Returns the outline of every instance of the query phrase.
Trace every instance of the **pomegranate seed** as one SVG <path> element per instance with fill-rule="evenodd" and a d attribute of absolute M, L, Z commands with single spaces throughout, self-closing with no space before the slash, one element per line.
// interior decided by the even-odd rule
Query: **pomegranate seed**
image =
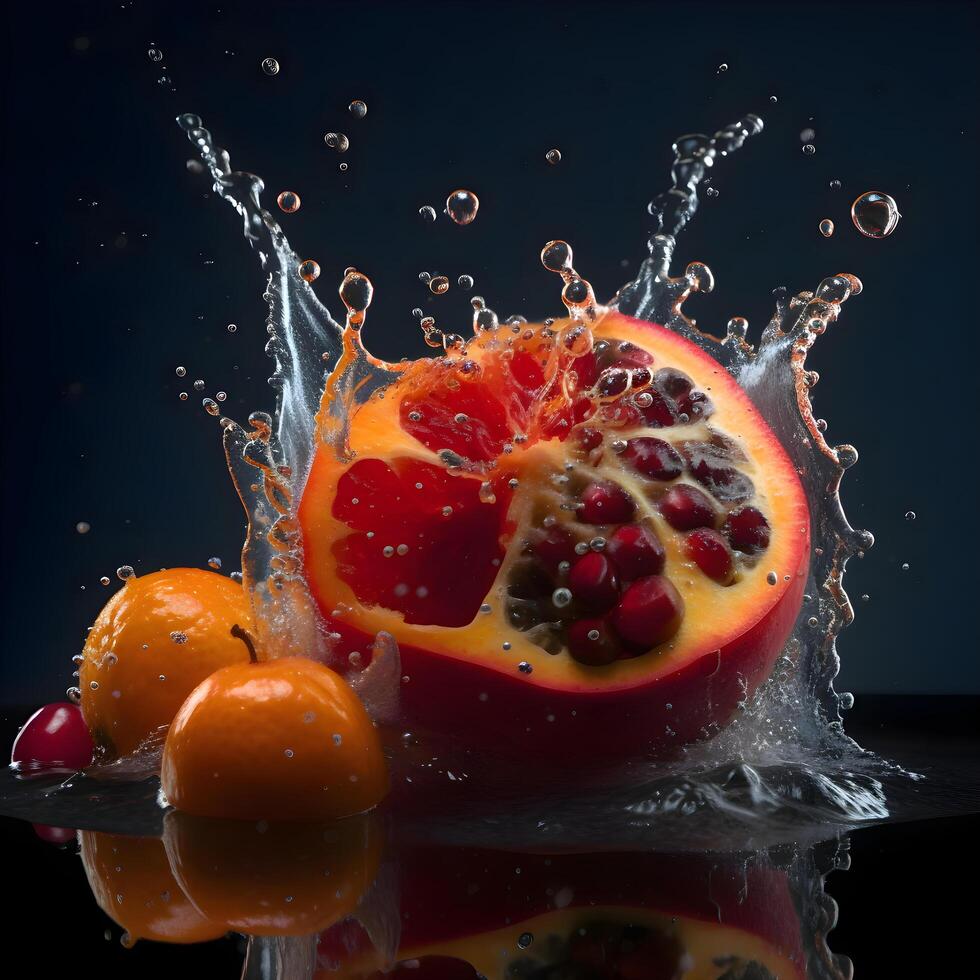
<path fill-rule="evenodd" d="M 663 570 L 665 562 L 665 552 L 662 544 L 653 530 L 644 525 L 632 524 L 619 527 L 606 543 L 605 553 L 625 579 L 632 580 L 650 575 L 660 574 Z"/>
<path fill-rule="evenodd" d="M 681 484 L 671 488 L 659 503 L 660 511 L 665 520 L 676 530 L 687 531 L 702 527 L 714 526 L 716 513 L 714 504 L 703 492 L 687 484 Z"/>
<path fill-rule="evenodd" d="M 559 526 L 554 526 L 547 529 L 539 541 L 534 544 L 533 549 L 535 554 L 551 571 L 555 571 L 560 563 L 564 561 L 572 561 L 575 557 L 575 539 L 569 531 Z"/>
<path fill-rule="evenodd" d="M 746 554 L 755 554 L 768 548 L 770 540 L 770 530 L 768 522 L 762 513 L 754 507 L 743 507 L 732 512 L 726 521 L 723 529 L 732 547 Z"/>
<path fill-rule="evenodd" d="M 576 437 L 578 445 L 584 452 L 588 452 L 602 444 L 603 438 L 602 432 L 598 429 L 590 427 L 584 427 L 576 430 Z"/>
<path fill-rule="evenodd" d="M 675 399 L 690 392 L 694 384 L 691 378 L 682 372 L 672 368 L 662 368 L 655 373 L 653 378 L 655 386 L 668 396 Z"/>
<path fill-rule="evenodd" d="M 684 613 L 683 600 L 671 582 L 663 576 L 654 575 L 637 580 L 626 591 L 611 616 L 613 625 L 619 635 L 629 643 L 649 649 L 671 638 L 679 629 Z"/>
<path fill-rule="evenodd" d="M 685 551 L 706 576 L 724 585 L 730 585 L 734 579 L 734 559 L 728 544 L 718 532 L 709 528 L 701 528 L 690 532 L 685 543 Z"/>
<path fill-rule="evenodd" d="M 682 456 L 666 441 L 652 437 L 639 437 L 628 441 L 625 457 L 635 469 L 646 476 L 661 480 L 671 480 L 681 475 L 684 465 Z"/>
<path fill-rule="evenodd" d="M 596 611 L 606 611 L 619 599 L 618 580 L 614 566 L 604 555 L 596 552 L 590 552 L 578 560 L 570 569 L 568 583 L 574 597 L 587 607 Z"/>
<path fill-rule="evenodd" d="M 677 398 L 676 403 L 678 412 L 687 415 L 691 420 L 709 418 L 713 413 L 714 407 L 707 395 L 699 391 L 693 391 Z"/>
<path fill-rule="evenodd" d="M 610 663 L 619 657 L 621 650 L 617 639 L 603 619 L 584 619 L 575 621 L 568 629 L 567 642 L 571 655 L 580 663 L 596 666 Z"/>
<path fill-rule="evenodd" d="M 651 395 L 652 403 L 642 409 L 642 415 L 647 425 L 655 428 L 672 426 L 677 420 L 672 406 L 662 392 L 655 389 L 644 389 Z"/>
<path fill-rule="evenodd" d="M 631 519 L 635 510 L 635 505 L 630 495 L 620 485 L 610 482 L 602 482 L 590 485 L 584 492 L 578 516 L 582 522 L 592 524 L 612 524 L 625 523 Z"/>
<path fill-rule="evenodd" d="M 621 368 L 608 368 L 602 372 L 598 380 L 596 387 L 600 395 L 604 397 L 613 397 L 623 393 L 631 384 L 631 373 Z"/>
<path fill-rule="evenodd" d="M 93 754 L 93 743 L 79 706 L 69 703 L 54 703 L 42 707 L 30 717 L 14 741 L 11 756 L 11 763 L 24 772 L 58 768 L 77 770 L 82 769 L 91 763 Z"/>
<path fill-rule="evenodd" d="M 618 363 L 626 366 L 641 367 L 645 367 L 652 364 L 654 360 L 653 356 L 646 351 L 628 341 L 624 341 L 618 344 L 616 351 L 617 355 L 616 359 Z"/>
<path fill-rule="evenodd" d="M 725 449 L 705 442 L 686 442 L 682 448 L 692 474 L 699 483 L 706 487 L 720 500 L 732 502 L 744 501 L 754 495 L 755 489 L 751 480 L 733 466 L 731 459 Z"/>
<path fill-rule="evenodd" d="M 32 826 L 38 838 L 46 842 L 59 846 L 64 846 L 75 839 L 77 832 L 73 829 L 34 823 Z"/>
<path fill-rule="evenodd" d="M 652 380 L 652 376 L 649 370 L 644 367 L 632 369 L 632 389 L 637 390 L 641 389 L 648 385 Z"/>

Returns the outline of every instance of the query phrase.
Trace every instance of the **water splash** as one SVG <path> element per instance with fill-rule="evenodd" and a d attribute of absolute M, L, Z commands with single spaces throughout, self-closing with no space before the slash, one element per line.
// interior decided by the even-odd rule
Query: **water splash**
<path fill-rule="evenodd" d="M 759 790 L 752 800 L 761 811 L 768 792 L 781 801 L 807 799 L 811 815 L 820 818 L 816 799 L 839 819 L 876 819 L 887 813 L 880 786 L 873 777 L 852 779 L 844 759 L 860 769 L 872 760 L 842 734 L 842 701 L 832 686 L 839 667 L 835 638 L 854 616 L 842 582 L 847 559 L 873 545 L 871 533 L 850 527 L 840 504 L 841 475 L 858 459 L 853 446 L 829 446 L 813 416 L 809 394 L 819 378 L 804 366 L 812 343 L 839 317 L 843 303 L 861 291 L 860 280 L 846 272 L 824 279 L 813 292 L 777 292 L 776 310 L 755 348 L 747 340 L 747 321 L 735 316 L 721 338 L 702 332 L 682 308 L 689 295 L 714 289 L 714 276 L 704 263 L 690 262 L 681 276 L 670 275 L 677 237 L 698 209 L 698 190 L 710 168 L 763 130 L 761 118 L 750 115 L 710 136 L 692 133 L 674 142 L 673 186 L 649 204 L 658 227 L 637 277 L 622 287 L 609 306 L 625 314 L 665 325 L 709 353 L 738 380 L 781 441 L 800 474 L 810 502 L 814 550 L 803 609 L 775 674 L 724 731 L 686 751 L 687 784 L 708 808 L 719 808 L 730 787 L 717 776 L 719 760 L 738 760 L 744 779 Z M 276 362 L 271 382 L 278 392 L 275 417 L 252 415 L 250 433 L 224 418 L 226 454 L 250 521 L 243 559 L 245 582 L 257 594 L 257 611 L 268 624 L 270 649 L 300 644 L 312 655 L 328 659 L 331 637 L 323 630 L 302 576 L 301 543 L 292 504 L 301 495 L 317 438 L 329 443 L 340 458 L 348 458 L 347 427 L 352 408 L 398 377 L 399 368 L 374 358 L 363 346 L 360 332 L 374 290 L 367 276 L 348 268 L 339 293 L 348 311 L 344 328 L 320 302 L 299 270 L 301 263 L 273 216 L 261 206 L 262 180 L 253 174 L 232 170 L 228 152 L 217 147 L 197 116 L 187 114 L 177 119 L 210 171 L 216 192 L 243 217 L 245 235 L 268 272 L 268 351 Z M 564 280 L 563 301 L 583 329 L 598 311 L 590 285 L 575 272 L 566 242 L 546 245 L 541 261 Z M 442 334 L 428 317 L 421 322 L 429 343 L 449 348 L 462 345 L 462 337 Z M 497 325 L 496 318 L 479 297 L 473 297 L 475 332 Z M 364 686 L 388 718 L 392 716 L 392 693 L 376 682 Z M 379 676 L 397 679 L 397 647 Z M 669 778 L 678 786 L 676 771 L 644 775 L 645 779 Z M 836 765 L 832 776 L 818 770 L 822 760 Z M 325 384 L 332 396 L 320 403 Z M 334 365 L 325 377 L 322 364 Z"/>

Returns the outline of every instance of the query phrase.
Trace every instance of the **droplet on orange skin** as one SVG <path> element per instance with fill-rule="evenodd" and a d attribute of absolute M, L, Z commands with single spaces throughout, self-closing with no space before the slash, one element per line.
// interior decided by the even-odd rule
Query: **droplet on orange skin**
<path fill-rule="evenodd" d="M 174 811 L 165 817 L 164 841 L 173 874 L 195 907 L 211 921 L 221 922 L 224 928 L 252 935 L 313 935 L 351 914 L 377 874 L 384 840 L 375 816 L 369 813 L 331 821 L 274 823 L 207 818 Z"/>
<path fill-rule="evenodd" d="M 338 674 L 305 657 L 283 657 L 269 661 L 240 664 L 220 669 L 201 683 L 188 697 L 170 726 L 164 750 L 161 776 L 162 790 L 172 806 L 197 816 L 258 820 L 311 820 L 335 818 L 363 812 L 377 805 L 387 793 L 387 772 L 378 734 L 360 699 Z"/>
<path fill-rule="evenodd" d="M 251 619 L 250 603 L 242 586 L 228 577 L 200 569 L 174 568 L 131 579 L 105 604 L 87 638 L 80 667 L 81 710 L 101 756 L 127 755 L 170 723 L 182 703 L 197 685 L 216 669 L 249 660 L 246 648 L 229 633 L 235 622 L 248 629 Z"/>
<path fill-rule="evenodd" d="M 223 923 L 211 921 L 195 909 L 174 878 L 163 843 L 158 837 L 131 837 L 83 830 L 79 835 L 80 853 L 93 896 L 104 912 L 135 939 L 145 939 L 173 943 L 196 943 L 220 937 L 228 929 Z"/>

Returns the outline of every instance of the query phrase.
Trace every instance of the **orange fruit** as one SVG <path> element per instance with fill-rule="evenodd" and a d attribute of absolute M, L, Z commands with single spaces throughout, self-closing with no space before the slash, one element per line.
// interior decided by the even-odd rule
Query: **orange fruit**
<path fill-rule="evenodd" d="M 175 717 L 166 738 L 161 775 L 163 792 L 174 807 L 200 816 L 284 820 L 328 819 L 362 812 L 378 804 L 387 791 L 387 774 L 379 736 L 359 698 L 341 677 L 322 665 L 305 657 L 285 657 L 267 661 L 232 665 L 213 673 L 192 692 Z"/>
<path fill-rule="evenodd" d="M 354 911 L 363 893 L 373 881 L 379 865 L 383 839 L 374 815 L 360 815 L 333 821 L 274 823 L 214 819 L 173 811 L 165 819 L 164 840 L 174 874 L 195 907 L 209 921 L 221 922 L 226 929 L 254 935 L 308 935 L 320 932 Z"/>
<path fill-rule="evenodd" d="M 202 916 L 192 905 L 174 878 L 162 840 L 158 838 L 131 837 L 83 830 L 79 835 L 81 857 L 93 896 L 106 914 L 130 934 L 131 940 L 148 939 L 172 943 L 195 943 L 218 938 L 228 930 L 225 925 Z"/>
<path fill-rule="evenodd" d="M 230 634 L 231 626 L 238 624 L 247 629 L 251 622 L 251 608 L 243 586 L 226 577 L 200 569 L 176 568 L 132 578 L 107 602 L 89 633 L 79 671 L 82 713 L 101 756 L 131 754 L 140 744 L 162 733 L 190 692 L 208 675 L 227 665 L 248 660 L 248 651 L 241 641 Z"/>

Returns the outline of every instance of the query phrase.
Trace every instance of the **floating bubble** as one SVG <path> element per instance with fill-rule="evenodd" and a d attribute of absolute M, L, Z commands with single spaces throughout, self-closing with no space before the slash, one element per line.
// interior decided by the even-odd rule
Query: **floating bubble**
<path fill-rule="evenodd" d="M 807 143 L 802 146 L 802 151 L 804 154 L 809 156 L 815 154 L 817 148 L 811 143 Z"/>
<path fill-rule="evenodd" d="M 232 333 L 237 332 L 238 328 L 235 323 L 229 323 L 227 326 L 227 332 Z"/>
<path fill-rule="evenodd" d="M 91 526 L 88 522 L 84 521 L 80 521 L 76 523 L 75 528 L 78 534 L 87 534 L 91 530 Z"/>
<path fill-rule="evenodd" d="M 220 570 L 222 566 L 221 558 L 215 557 L 210 557 L 207 563 L 209 567 L 215 570 Z"/>
<path fill-rule="evenodd" d="M 324 142 L 327 147 L 335 150 L 339 153 L 343 153 L 347 151 L 349 147 L 349 141 L 346 135 L 342 133 L 329 132 L 324 135 Z"/>
<path fill-rule="evenodd" d="M 449 195 L 446 202 L 446 209 L 450 218 L 458 225 L 467 225 L 475 219 L 479 208 L 479 200 L 476 194 L 471 191 L 463 189 L 458 189 Z"/>
<path fill-rule="evenodd" d="M 729 65 L 726 63 L 720 63 L 716 72 L 721 73 L 727 72 Z"/>
<path fill-rule="evenodd" d="M 913 521 L 917 518 L 915 512 L 910 510 L 906 512 L 905 517 L 906 521 Z"/>
<path fill-rule="evenodd" d="M 286 213 L 293 213 L 299 209 L 301 205 L 301 197 L 295 192 L 286 190 L 281 192 L 277 198 L 277 203 L 281 210 Z"/>
<path fill-rule="evenodd" d="M 541 262 L 545 269 L 552 272 L 559 273 L 564 270 L 569 270 L 572 266 L 573 254 L 571 246 L 563 240 L 554 240 L 547 243 L 543 248 L 540 255 Z"/>
<path fill-rule="evenodd" d="M 298 268 L 299 275 L 308 283 L 315 281 L 320 276 L 320 265 L 314 260 L 308 259 L 301 262 Z"/>
<path fill-rule="evenodd" d="M 262 71 L 268 76 L 274 76 L 278 74 L 280 70 L 280 64 L 275 58 L 267 57 L 261 63 Z"/>
<path fill-rule="evenodd" d="M 155 47 L 150 47 L 147 53 L 150 60 L 154 62 L 159 62 L 163 60 L 163 52 L 159 49 Z"/>
<path fill-rule="evenodd" d="M 422 219 L 428 223 L 436 222 L 437 214 L 435 208 L 429 205 L 421 206 L 418 212 Z"/>
<path fill-rule="evenodd" d="M 366 103 L 361 100 L 353 100 L 348 107 L 349 111 L 354 118 L 359 119 L 363 119 L 367 114 L 368 108 Z"/>
<path fill-rule="evenodd" d="M 209 398 L 202 399 L 202 406 L 208 414 L 216 417 L 219 413 L 219 406 L 213 399 Z"/>
<path fill-rule="evenodd" d="M 181 377 L 186 376 L 186 368 L 183 366 L 177 366 L 175 370 L 176 376 Z"/>
<path fill-rule="evenodd" d="M 474 280 L 472 276 L 465 274 L 458 276 L 457 282 L 458 286 L 464 289 L 471 289 L 474 285 Z"/>
<path fill-rule="evenodd" d="M 710 186 L 705 189 L 706 196 L 710 198 L 715 198 L 719 196 L 719 191 L 715 188 Z"/>
<path fill-rule="evenodd" d="M 341 162 L 338 167 L 338 169 L 342 174 L 348 170 L 348 164 L 345 162 Z"/>
<path fill-rule="evenodd" d="M 517 944 L 520 949 L 526 949 L 532 945 L 534 937 L 532 933 L 528 932 L 524 932 L 518 937 Z"/>
<path fill-rule="evenodd" d="M 200 391 L 204 389 L 205 383 L 203 379 L 198 379 L 193 382 L 193 386 L 195 390 Z"/>
<path fill-rule="evenodd" d="M 117 578 L 122 581 L 127 581 L 135 576 L 135 572 L 132 566 L 124 565 L 117 568 L 116 573 Z"/>
<path fill-rule="evenodd" d="M 227 398 L 227 393 L 223 391 L 218 391 L 215 396 L 216 401 L 220 402 L 224 402 Z"/>
<path fill-rule="evenodd" d="M 901 216 L 896 203 L 891 196 L 878 191 L 869 191 L 860 195 L 854 202 L 851 209 L 852 222 L 859 232 L 867 237 L 879 239 L 889 236 L 895 229 Z"/>
<path fill-rule="evenodd" d="M 832 190 L 837 190 L 841 189 L 842 185 L 841 181 L 835 178 L 830 181 L 829 185 Z"/>
<path fill-rule="evenodd" d="M 99 580 L 103 586 L 108 586 L 112 580 L 107 576 L 102 576 Z"/>
<path fill-rule="evenodd" d="M 546 161 L 551 165 L 556 165 L 561 161 L 562 157 L 560 150 L 556 148 L 549 149 L 545 155 Z"/>
<path fill-rule="evenodd" d="M 778 102 L 778 98 L 776 95 L 772 95 L 769 97 L 769 101 L 774 104 Z"/>
<path fill-rule="evenodd" d="M 833 235 L 835 228 L 834 222 L 828 218 L 820 220 L 819 227 L 819 231 L 826 239 Z"/>
<path fill-rule="evenodd" d="M 432 294 L 441 295 L 447 292 L 450 286 L 449 279 L 445 276 L 437 276 L 430 279 L 428 284 Z"/>
<path fill-rule="evenodd" d="M 189 396 L 187 392 L 180 392 L 178 397 L 182 401 L 187 401 Z"/>
<path fill-rule="evenodd" d="M 816 134 L 814 129 L 809 127 L 802 130 L 799 135 L 802 143 L 811 143 L 815 138 Z"/>

